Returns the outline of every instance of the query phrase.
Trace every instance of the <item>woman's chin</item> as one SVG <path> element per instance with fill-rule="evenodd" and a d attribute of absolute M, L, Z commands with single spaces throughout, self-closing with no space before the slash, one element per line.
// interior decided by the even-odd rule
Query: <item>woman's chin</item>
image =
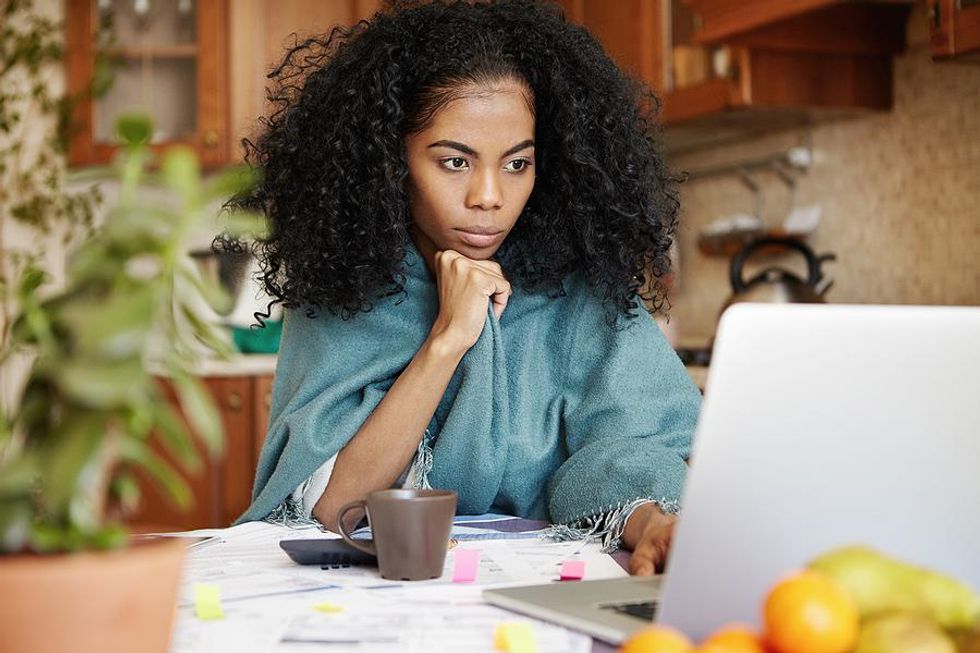
<path fill-rule="evenodd" d="M 475 260 L 487 260 L 492 258 L 496 253 L 499 248 L 499 245 L 495 245 L 491 247 L 487 247 L 481 248 L 464 245 L 459 245 L 456 250 L 468 258 Z"/>

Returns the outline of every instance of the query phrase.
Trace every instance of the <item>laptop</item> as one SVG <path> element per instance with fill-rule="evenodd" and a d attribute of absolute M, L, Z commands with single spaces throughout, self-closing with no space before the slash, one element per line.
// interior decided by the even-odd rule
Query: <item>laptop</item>
<path fill-rule="evenodd" d="M 980 589 L 980 341 L 980 308 L 785 304 L 738 304 L 726 311 L 720 323 L 683 498 L 683 507 L 664 576 L 620 579 L 487 590 L 483 597 L 491 604 L 570 627 L 615 645 L 655 619 L 699 639 L 731 621 L 758 625 L 763 597 L 778 578 L 831 548 L 861 542 L 898 558 L 948 573 Z"/>

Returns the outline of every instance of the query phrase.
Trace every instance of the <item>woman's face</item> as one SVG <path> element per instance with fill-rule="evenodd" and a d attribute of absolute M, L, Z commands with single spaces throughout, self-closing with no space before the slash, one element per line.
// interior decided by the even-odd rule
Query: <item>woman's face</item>
<path fill-rule="evenodd" d="M 525 88 L 515 81 L 502 81 L 490 88 L 475 87 L 439 110 L 424 130 L 405 138 L 409 175 L 407 190 L 412 218 L 414 241 L 431 268 L 436 251 L 452 249 L 471 259 L 489 259 L 494 255 L 518 219 L 534 186 L 534 145 L 535 119 L 529 107 Z"/>

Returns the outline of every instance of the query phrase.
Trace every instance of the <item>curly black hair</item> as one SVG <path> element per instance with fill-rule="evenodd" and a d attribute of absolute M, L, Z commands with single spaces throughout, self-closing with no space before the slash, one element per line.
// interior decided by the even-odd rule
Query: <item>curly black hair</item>
<path fill-rule="evenodd" d="M 619 69 L 587 29 L 567 22 L 555 3 L 529 0 L 400 2 L 396 0 L 368 21 L 296 43 L 268 77 L 274 82 L 268 93 L 275 111 L 262 120 L 257 142 L 244 140 L 247 162 L 262 169 L 262 180 L 253 190 L 228 202 L 230 207 L 261 211 L 269 218 L 270 233 L 254 246 L 262 267 L 261 281 L 272 299 L 286 308 L 325 309 L 348 316 L 371 309 L 374 300 L 404 291 L 404 261 L 411 223 L 405 184 L 408 173 L 403 138 L 424 128 L 438 109 L 462 86 L 515 78 L 528 88 L 534 101 L 537 176 L 532 194 L 500 251 L 509 278 L 531 292 L 562 293 L 562 279 L 579 270 L 615 316 L 633 317 L 642 297 L 656 312 L 668 308 L 663 278 L 670 268 L 668 254 L 679 208 L 674 177 L 669 175 L 659 147 L 659 99 L 644 85 Z"/>

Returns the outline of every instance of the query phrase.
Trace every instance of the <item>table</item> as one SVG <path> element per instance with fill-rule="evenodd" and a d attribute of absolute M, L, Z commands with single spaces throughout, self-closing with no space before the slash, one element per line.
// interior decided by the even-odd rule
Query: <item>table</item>
<path fill-rule="evenodd" d="M 215 540 L 189 552 L 185 568 L 171 653 L 199 653 L 224 650 L 274 652 L 303 650 L 302 641 L 331 641 L 330 651 L 345 650 L 344 643 L 364 642 L 358 650 L 390 650 L 394 646 L 407 650 L 492 650 L 492 633 L 498 622 L 529 620 L 483 603 L 480 594 L 485 585 L 464 586 L 449 582 L 450 573 L 435 581 L 396 583 L 382 580 L 374 569 L 323 570 L 295 565 L 279 550 L 278 541 L 286 538 L 328 536 L 313 529 L 296 530 L 255 522 L 230 529 L 191 532 L 183 535 L 211 535 Z M 461 520 L 453 528 L 460 548 L 480 548 L 484 560 L 478 580 L 490 583 L 548 582 L 563 558 L 579 554 L 588 564 L 587 578 L 623 577 L 628 553 L 600 554 L 597 544 L 544 542 L 534 534 L 548 524 L 539 521 L 496 517 L 489 521 Z M 532 620 L 543 651 L 606 652 L 615 649 L 558 626 Z M 203 621 L 195 615 L 194 592 L 202 584 L 219 588 L 224 619 Z M 326 616 L 313 609 L 317 607 L 341 608 L 342 616 Z M 516 538 L 500 539 L 502 533 L 514 534 Z M 452 549 L 447 556 L 447 568 L 454 553 Z"/>

